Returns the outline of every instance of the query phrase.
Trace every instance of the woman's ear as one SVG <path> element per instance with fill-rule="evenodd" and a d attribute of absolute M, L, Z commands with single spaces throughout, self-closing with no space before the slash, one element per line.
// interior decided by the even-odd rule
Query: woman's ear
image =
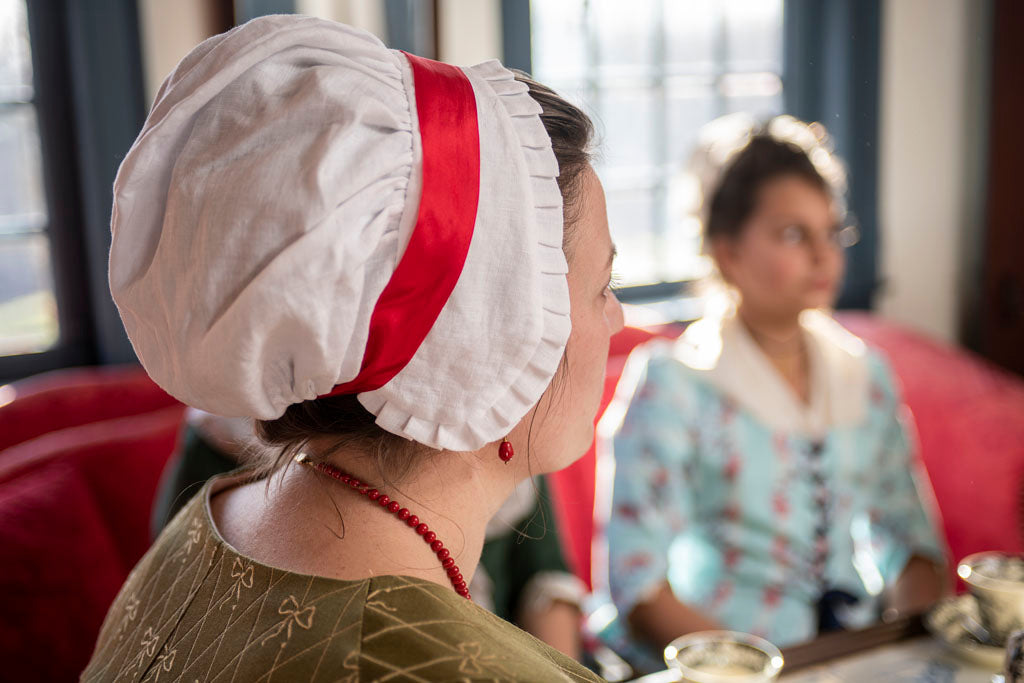
<path fill-rule="evenodd" d="M 724 281 L 731 284 L 733 280 L 732 276 L 736 259 L 736 245 L 734 240 L 727 237 L 715 237 L 710 240 L 709 247 L 709 253 L 714 261 Z"/>

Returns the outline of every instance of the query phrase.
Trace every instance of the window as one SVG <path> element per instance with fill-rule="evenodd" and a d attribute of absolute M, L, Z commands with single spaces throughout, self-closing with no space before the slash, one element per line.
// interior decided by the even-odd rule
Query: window
<path fill-rule="evenodd" d="M 722 115 L 743 110 L 761 118 L 783 112 L 782 68 L 783 0 L 559 0 L 531 2 L 532 63 L 534 76 L 593 114 L 602 141 L 602 154 L 595 164 L 605 186 L 612 235 L 620 252 L 616 267 L 624 288 L 676 283 L 700 277 L 709 266 L 700 253 L 700 225 L 690 209 L 696 204 L 700 190 L 680 172 L 686 166 L 701 126 Z"/>
<path fill-rule="evenodd" d="M 59 329 L 53 279 L 46 198 L 43 188 L 43 172 L 38 120 L 35 98 L 26 4 L 23 0 L 0 0 L 0 357 L 43 351 L 57 344 Z"/>

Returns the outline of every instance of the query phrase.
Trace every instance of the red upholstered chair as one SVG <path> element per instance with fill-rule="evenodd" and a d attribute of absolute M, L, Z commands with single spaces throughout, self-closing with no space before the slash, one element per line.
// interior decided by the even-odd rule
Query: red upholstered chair
<path fill-rule="evenodd" d="M 159 478 L 166 462 L 174 450 L 185 407 L 178 404 L 149 413 L 113 419 L 64 429 L 49 433 L 0 452 L 0 488 L 18 485 L 19 478 L 55 462 L 73 468 L 91 493 L 117 549 L 126 574 L 150 545 L 149 517 Z M 53 510 L 56 524 L 67 513 L 58 508 Z"/>
<path fill-rule="evenodd" d="M 903 387 L 904 397 L 916 421 L 921 455 L 930 478 L 943 519 L 944 532 L 953 558 L 958 560 L 971 553 L 984 550 L 1024 551 L 1024 409 L 1024 380 L 994 366 L 978 356 L 931 339 L 868 314 L 840 314 L 840 322 L 871 345 L 878 347 L 888 358 Z"/>
<path fill-rule="evenodd" d="M 0 652 L 5 662 L 5 681 L 75 681 L 87 662 L 107 608 L 125 578 L 124 568 L 94 497 L 81 473 L 71 465 L 53 461 L 0 486 L 0 590 L 4 596 L 0 617 Z"/>
<path fill-rule="evenodd" d="M 150 544 L 150 513 L 158 481 L 176 442 L 185 409 L 134 368 L 104 372 L 71 372 L 66 376 L 73 380 L 61 390 L 53 376 L 17 384 L 31 388 L 0 410 L 0 435 L 10 425 L 20 428 L 13 439 L 19 443 L 0 451 L 0 596 L 0 657 L 5 663 L 4 680 L 75 681 L 90 656 L 102 620 L 119 587 Z M 12 414 L 33 424 L 19 426 Z"/>
<path fill-rule="evenodd" d="M 0 387 L 0 451 L 14 445 L 52 431 L 118 417 L 141 414 L 178 404 L 176 400 L 157 387 L 140 366 L 121 366 L 73 368 L 48 372 Z"/>

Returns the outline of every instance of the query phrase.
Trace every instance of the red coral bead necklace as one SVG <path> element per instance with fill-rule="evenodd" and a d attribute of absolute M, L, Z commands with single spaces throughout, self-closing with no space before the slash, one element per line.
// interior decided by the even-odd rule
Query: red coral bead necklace
<path fill-rule="evenodd" d="M 329 464 L 322 462 L 314 462 L 305 454 L 300 454 L 295 457 L 296 462 L 303 464 L 346 485 L 376 504 L 384 511 L 394 515 L 417 533 L 430 548 L 441 562 L 456 593 L 465 598 L 471 599 L 467 584 L 449 551 L 433 531 L 408 509 L 370 485 Z"/>

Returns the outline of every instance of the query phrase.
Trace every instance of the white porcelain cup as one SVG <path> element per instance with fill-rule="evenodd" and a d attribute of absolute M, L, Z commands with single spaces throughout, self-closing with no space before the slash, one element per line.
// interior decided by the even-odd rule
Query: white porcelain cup
<path fill-rule="evenodd" d="M 968 587 L 969 591 L 978 603 L 981 624 L 990 634 L 994 643 L 998 645 L 1004 643 L 1012 632 L 1024 629 L 1024 555 L 1016 555 L 999 552 L 981 552 L 966 557 L 959 563 L 957 571 Z"/>
<path fill-rule="evenodd" d="M 683 636 L 672 641 L 664 650 L 665 664 L 681 673 L 681 680 L 691 683 L 767 683 L 777 678 L 784 664 L 781 652 L 768 641 L 749 634 L 731 631 L 702 631 Z"/>

